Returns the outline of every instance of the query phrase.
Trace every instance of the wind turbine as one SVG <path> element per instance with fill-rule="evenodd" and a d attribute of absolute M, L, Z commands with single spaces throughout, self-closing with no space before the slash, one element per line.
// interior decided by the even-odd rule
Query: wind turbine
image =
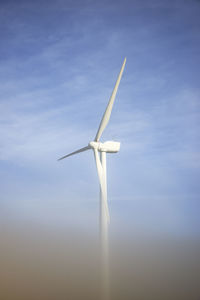
<path fill-rule="evenodd" d="M 109 121 L 113 105 L 116 95 L 121 78 L 123 73 L 126 61 L 126 58 L 125 58 L 109 101 L 106 109 L 103 116 L 96 135 L 94 141 L 89 142 L 87 146 L 75 151 L 60 158 L 57 160 L 61 160 L 70 156 L 92 149 L 94 153 L 97 170 L 100 184 L 100 229 L 101 239 L 102 255 L 102 259 L 104 274 L 103 278 L 104 282 L 105 295 L 104 299 L 109 299 L 108 292 L 108 224 L 110 220 L 108 205 L 107 200 L 107 183 L 106 160 L 106 153 L 117 153 L 120 148 L 120 143 L 113 141 L 109 141 L 102 143 L 99 141 L 103 132 L 107 125 Z"/>
<path fill-rule="evenodd" d="M 57 160 L 61 160 L 70 156 L 92 149 L 94 152 L 95 159 L 99 180 L 100 184 L 101 200 L 101 206 L 102 218 L 104 215 L 104 220 L 105 218 L 108 223 L 110 219 L 107 201 L 107 192 L 106 159 L 106 153 L 114 153 L 118 152 L 120 148 L 120 142 L 109 141 L 102 143 L 99 141 L 101 136 L 109 121 L 113 105 L 116 95 L 121 78 L 123 73 L 126 61 L 126 58 L 125 58 L 119 74 L 117 80 L 105 111 L 100 124 L 96 135 L 94 141 L 90 142 L 87 146 L 75 151 L 60 158 Z M 101 157 L 98 156 L 100 152 Z"/>

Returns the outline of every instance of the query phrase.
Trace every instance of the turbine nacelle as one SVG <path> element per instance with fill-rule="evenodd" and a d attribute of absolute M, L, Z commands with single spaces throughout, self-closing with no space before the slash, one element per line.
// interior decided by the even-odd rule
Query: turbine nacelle
<path fill-rule="evenodd" d="M 117 153 L 120 149 L 120 142 L 110 141 L 104 142 L 104 143 L 92 141 L 87 145 L 91 148 L 96 149 L 101 152 L 113 153 Z"/>

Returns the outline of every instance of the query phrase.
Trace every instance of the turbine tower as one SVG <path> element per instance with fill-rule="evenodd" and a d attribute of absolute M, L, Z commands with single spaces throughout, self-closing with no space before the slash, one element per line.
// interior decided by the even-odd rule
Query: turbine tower
<path fill-rule="evenodd" d="M 116 95 L 121 78 L 123 73 L 126 61 L 126 58 L 125 58 L 109 101 L 106 109 L 103 116 L 96 135 L 95 140 L 90 142 L 87 146 L 80 149 L 64 156 L 57 160 L 61 160 L 68 157 L 91 149 L 93 150 L 98 174 L 100 186 L 100 234 L 101 238 L 102 258 L 103 279 L 104 299 L 109 299 L 108 292 L 109 288 L 108 271 L 108 224 L 110 220 L 108 205 L 107 200 L 107 186 L 106 157 L 106 153 L 117 153 L 120 148 L 120 142 L 109 141 L 102 143 L 99 141 L 103 132 L 107 125 L 109 121 L 113 105 Z"/>

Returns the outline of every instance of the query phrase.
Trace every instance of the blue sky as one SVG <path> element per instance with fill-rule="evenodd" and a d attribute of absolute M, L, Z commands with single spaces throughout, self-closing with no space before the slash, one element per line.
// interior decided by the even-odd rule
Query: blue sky
<path fill-rule="evenodd" d="M 98 183 L 93 154 L 89 151 L 57 163 L 57 158 L 84 146 L 94 138 L 125 55 L 127 62 L 109 124 L 102 136 L 102 140 L 116 140 L 121 142 L 121 151 L 115 155 L 108 155 L 108 191 L 112 225 L 123 224 L 124 230 L 134 230 L 195 235 L 199 233 L 198 213 L 200 206 L 199 202 L 200 144 L 200 99 L 199 77 L 200 25 L 200 1 L 191 0 L 163 1 L 158 0 L 128 1 L 42 1 L 1 1 L 0 8 L 1 27 L 0 68 L 0 191 L 1 218 L 11 221 L 15 219 L 29 221 L 50 226 L 82 226 L 83 222 L 96 225 L 98 221 Z"/>

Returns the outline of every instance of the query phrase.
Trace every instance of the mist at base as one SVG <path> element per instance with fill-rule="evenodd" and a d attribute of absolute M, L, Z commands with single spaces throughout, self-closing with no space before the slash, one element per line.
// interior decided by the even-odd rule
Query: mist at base
<path fill-rule="evenodd" d="M 74 206 L 62 208 L 62 205 L 43 210 L 41 206 L 30 206 L 15 214 L 7 208 L 2 215 L 0 230 L 0 298 L 13 300 L 34 299 L 102 299 L 99 233 L 98 220 L 98 206 L 88 205 L 82 207 L 79 202 Z M 110 299 L 191 299 L 198 300 L 200 295 L 199 279 L 200 273 L 200 240 L 197 235 L 188 234 L 186 230 L 187 226 L 181 226 L 185 231 L 177 231 L 178 223 L 172 225 L 172 219 L 168 219 L 171 226 L 171 232 L 160 215 L 160 229 L 156 229 L 158 220 L 153 223 L 149 218 L 145 226 L 141 211 L 137 219 L 135 214 L 117 210 L 113 203 L 110 207 L 111 213 L 111 220 L 109 231 L 109 271 Z M 79 206 L 79 219 L 77 219 L 77 205 Z M 154 217 L 149 210 L 149 216 Z M 123 214 L 127 218 L 122 218 Z"/>

